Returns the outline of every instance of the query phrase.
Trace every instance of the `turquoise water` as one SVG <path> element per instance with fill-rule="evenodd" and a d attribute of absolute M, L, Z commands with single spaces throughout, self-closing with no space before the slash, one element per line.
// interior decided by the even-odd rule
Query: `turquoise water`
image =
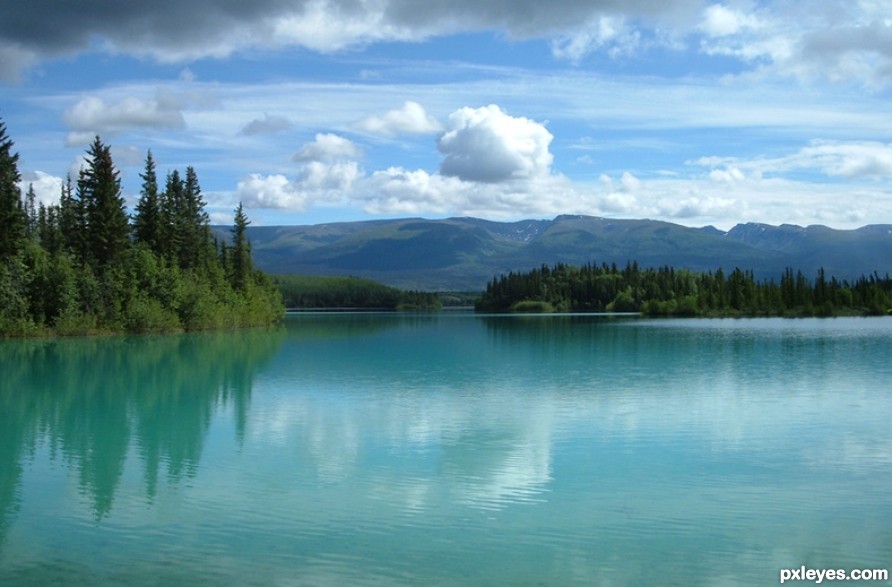
<path fill-rule="evenodd" d="M 445 312 L 439 315 L 371 314 L 299 314 L 270 331 L 52 341 L 0 341 L 0 585 L 456 585 L 776 585 L 781 568 L 892 568 L 892 319 L 772 320 L 654 320 L 581 316 L 481 316 Z"/>

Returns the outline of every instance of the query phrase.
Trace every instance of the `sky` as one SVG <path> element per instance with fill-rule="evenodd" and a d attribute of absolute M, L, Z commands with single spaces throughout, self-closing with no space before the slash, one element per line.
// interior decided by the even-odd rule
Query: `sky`
<path fill-rule="evenodd" d="M 0 115 L 19 155 L 24 189 L 32 185 L 42 202 L 57 202 L 65 176 L 76 178 L 87 148 L 97 134 L 112 150 L 129 207 L 138 201 L 147 152 L 151 151 L 160 175 L 195 167 L 213 223 L 231 223 L 233 209 L 242 201 L 254 225 L 309 224 L 382 218 L 471 216 L 504 221 L 570 214 L 663 220 L 684 225 L 729 228 L 740 222 L 854 227 L 892 223 L 892 0 L 779 0 L 773 1 L 611 0 L 173 0 L 134 3 L 111 0 L 0 0 Z"/>

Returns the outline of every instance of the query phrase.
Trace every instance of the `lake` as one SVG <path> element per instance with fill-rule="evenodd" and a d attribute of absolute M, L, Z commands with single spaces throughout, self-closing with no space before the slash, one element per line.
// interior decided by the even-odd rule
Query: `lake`
<path fill-rule="evenodd" d="M 273 329 L 163 336 L 0 341 L 0 585 L 112 585 L 453 586 L 776 585 L 781 568 L 892 568 L 892 318 L 673 320 L 573 315 L 491 316 L 445 312 L 438 314 L 295 314 Z"/>

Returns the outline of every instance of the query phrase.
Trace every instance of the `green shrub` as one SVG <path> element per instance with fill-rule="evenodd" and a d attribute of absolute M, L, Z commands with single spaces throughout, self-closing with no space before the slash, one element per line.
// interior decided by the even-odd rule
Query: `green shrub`
<path fill-rule="evenodd" d="M 510 309 L 511 312 L 524 313 L 551 313 L 555 311 L 554 306 L 548 302 L 532 300 L 522 300 L 512 305 Z"/>

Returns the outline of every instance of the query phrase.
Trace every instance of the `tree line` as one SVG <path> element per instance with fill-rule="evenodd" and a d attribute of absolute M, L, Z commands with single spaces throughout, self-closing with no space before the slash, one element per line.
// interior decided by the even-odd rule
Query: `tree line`
<path fill-rule="evenodd" d="M 621 268 L 614 264 L 588 264 L 580 267 L 562 264 L 541 267 L 525 273 L 511 272 L 491 280 L 476 305 L 476 310 L 491 312 L 524 311 L 637 312 L 651 315 L 684 316 L 792 316 L 887 315 L 892 307 L 892 279 L 874 274 L 849 281 L 828 277 L 821 268 L 813 280 L 788 267 L 778 280 L 756 280 L 752 272 L 736 268 L 727 274 L 721 269 L 704 273 L 668 267 L 642 268 L 634 261 Z"/>
<path fill-rule="evenodd" d="M 272 278 L 282 293 L 286 307 L 298 309 L 366 309 L 389 310 L 440 310 L 442 305 L 437 294 L 427 292 L 402 290 L 388 286 L 370 279 L 344 276 L 321 276 L 277 275 Z"/>
<path fill-rule="evenodd" d="M 236 327 L 268 324 L 280 320 L 283 310 L 281 296 L 269 277 L 253 267 L 250 244 L 245 233 L 250 223 L 240 203 L 235 212 L 230 244 L 213 238 L 197 175 L 193 168 L 168 173 L 161 187 L 151 151 L 146 157 L 139 200 L 132 217 L 127 213 L 119 173 L 112 159 L 110 147 L 97 136 L 86 153 L 85 162 L 74 183 L 70 176 L 62 187 L 58 205 L 38 202 L 32 185 L 22 194 L 18 165 L 19 153 L 15 153 L 4 122 L 0 119 L 0 335 L 19 336 L 50 334 L 68 335 L 107 332 L 153 332 Z"/>

